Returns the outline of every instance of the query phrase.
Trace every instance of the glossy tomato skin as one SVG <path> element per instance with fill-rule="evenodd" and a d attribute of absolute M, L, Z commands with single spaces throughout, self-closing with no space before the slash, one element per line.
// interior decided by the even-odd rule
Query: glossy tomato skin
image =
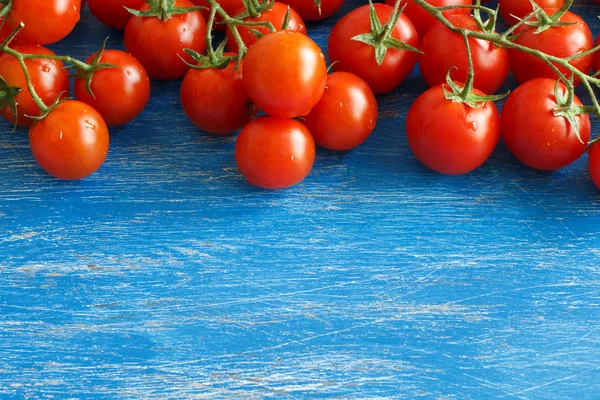
<path fill-rule="evenodd" d="M 145 0 L 89 0 L 88 5 L 91 13 L 105 25 L 111 28 L 119 30 L 124 30 L 128 22 L 131 18 L 133 16 L 125 7 L 132 9 L 137 9 L 145 4 Z"/>
<path fill-rule="evenodd" d="M 369 13 L 369 5 L 365 5 L 354 10 L 339 20 L 332 30 L 328 42 L 328 52 L 330 62 L 338 61 L 333 66 L 333 70 L 350 72 L 365 80 L 375 94 L 388 93 L 400 84 L 410 74 L 417 61 L 418 53 L 409 51 L 388 49 L 382 64 L 378 65 L 376 60 L 374 47 L 352 39 L 358 35 L 371 32 Z M 402 14 L 392 32 L 391 36 L 419 49 L 419 41 L 417 32 L 408 18 Z M 393 11 L 393 7 L 383 4 L 374 4 L 376 13 L 382 25 L 388 21 Z"/>
<path fill-rule="evenodd" d="M 62 99 L 68 95 L 69 87 L 69 81 L 68 72 L 61 61 L 41 59 L 24 60 L 36 91 L 45 105 L 51 105 L 60 95 Z M 30 126 L 34 121 L 25 116 L 40 116 L 40 109 L 35 103 L 28 89 L 24 75 L 17 59 L 3 52 L 0 56 L 0 74 L 11 87 L 18 87 L 23 90 L 16 97 L 17 104 L 17 124 L 21 126 Z M 12 48 L 23 54 L 56 55 L 52 51 L 39 45 L 17 45 Z M 14 122 L 14 115 L 8 106 L 1 110 L 1 115 L 10 122 Z"/>
<path fill-rule="evenodd" d="M 593 48 L 593 36 L 587 24 L 578 16 L 570 12 L 566 12 L 560 19 L 561 22 L 574 22 L 575 24 L 557 27 L 552 27 L 540 33 L 535 33 L 536 28 L 528 26 L 521 33 L 515 41 L 515 43 L 558 57 L 568 57 L 589 50 Z M 511 69 L 518 82 L 522 83 L 528 80 L 541 77 L 557 79 L 556 72 L 542 60 L 534 56 L 515 49 L 510 49 L 509 54 Z M 594 55 L 592 54 L 571 60 L 570 64 L 586 74 L 592 66 Z M 568 76 L 570 75 L 565 68 L 558 66 L 559 70 Z M 545 10 L 551 16 L 557 9 Z M 580 80 L 575 76 L 575 84 L 579 84 Z"/>
<path fill-rule="evenodd" d="M 259 16 L 255 18 L 244 18 L 244 21 L 251 22 L 259 22 L 270 21 L 277 30 L 281 30 L 287 12 L 288 6 L 276 1 L 269 10 L 265 11 Z M 263 26 L 257 27 L 252 27 L 238 26 L 238 31 L 242 39 L 248 48 L 252 46 L 258 39 L 254 34 L 250 32 L 250 29 L 254 29 L 265 35 L 271 32 L 268 28 Z M 306 29 L 305 24 L 301 17 L 292 9 L 290 9 L 290 15 L 289 19 L 288 30 L 295 31 L 306 34 Z M 239 49 L 237 44 L 230 29 L 226 27 L 227 45 L 228 49 L 232 52 L 237 53 Z M 237 15 L 245 10 L 242 8 L 237 10 L 233 15 Z"/>
<path fill-rule="evenodd" d="M 378 109 L 377 102 L 373 93 L 367 84 L 360 78 L 353 74 L 345 72 L 334 72 L 328 76 L 326 89 L 321 99 L 305 118 L 304 123 L 311 133 L 316 143 L 325 148 L 332 150 L 349 150 L 363 143 L 369 136 L 375 127 L 378 115 Z"/>
<path fill-rule="evenodd" d="M 514 25 L 533 11 L 533 7 L 530 1 L 516 0 L 498 0 L 499 8 L 502 19 L 509 25 Z M 559 8 L 563 6 L 565 0 L 536 0 L 536 2 L 542 9 L 551 8 Z"/>
<path fill-rule="evenodd" d="M 323 54 L 318 46 L 307 36 L 298 32 L 285 30 L 272 33 L 264 36 L 251 47 L 244 59 L 243 83 L 248 95 L 257 107 L 270 115 L 282 118 L 293 118 L 306 115 L 317 104 L 324 92 L 327 78 L 327 69 Z"/>
<path fill-rule="evenodd" d="M 598 189 L 600 189 L 600 147 L 597 143 L 592 146 L 588 152 L 588 169 L 593 182 Z"/>
<path fill-rule="evenodd" d="M 236 141 L 235 148 L 235 159 L 240 173 L 245 177 L 249 184 L 266 189 L 282 189 L 296 185 L 306 177 L 312 168 L 315 157 L 315 146 L 313 138 L 307 128 L 301 123 L 295 120 L 264 116 L 248 123 L 241 131 Z"/>
<path fill-rule="evenodd" d="M 40 44 L 42 45 L 54 43 L 66 37 L 73 29 L 80 18 L 81 4 L 81 0 L 13 0 L 11 9 L 2 28 L 2 36 L 6 36 L 15 30 L 16 27 L 22 22 L 25 24 L 13 42 L 13 44 Z"/>
<path fill-rule="evenodd" d="M 423 38 L 426 33 L 433 25 L 437 23 L 437 20 L 412 0 L 401 0 L 401 6 L 406 5 L 404 9 L 403 14 L 407 16 L 413 24 L 418 33 L 419 37 Z M 464 5 L 473 5 L 473 0 L 427 0 L 428 3 L 436 7 Z M 458 14 L 467 15 L 471 14 L 471 9 L 463 9 L 445 10 L 443 14 L 447 17 L 454 14 Z M 385 0 L 386 4 L 394 7 L 396 0 Z"/>
<path fill-rule="evenodd" d="M 315 1 L 316 0 L 282 0 L 283 3 L 288 5 L 298 13 L 303 20 L 308 21 L 315 21 L 327 18 L 334 14 L 343 4 L 344 0 L 321 0 L 320 5 L 320 10 Z"/>
<path fill-rule="evenodd" d="M 106 124 L 100 115 L 90 106 L 82 102 L 74 100 L 66 100 L 57 107 L 44 119 L 32 125 L 29 132 L 29 137 L 33 156 L 41 167 L 51 175 L 59 179 L 68 180 L 78 180 L 88 176 L 100 168 L 107 155 L 109 146 L 109 136 Z"/>
<path fill-rule="evenodd" d="M 126 48 L 144 67 L 150 78 L 160 80 L 170 80 L 183 77 L 189 68 L 180 57 L 190 63 L 194 61 L 183 49 L 188 48 L 202 54 L 206 47 L 205 37 L 206 31 L 206 22 L 198 10 L 184 14 L 174 15 L 166 21 L 153 17 L 141 17 L 133 16 L 129 21 L 125 29 L 124 43 Z M 175 5 L 181 7 L 191 7 L 195 6 L 188 0 L 176 0 Z M 144 4 L 139 10 L 148 10 L 148 5 Z"/>
<path fill-rule="evenodd" d="M 491 155 L 500 137 L 500 118 L 496 107 L 493 102 L 488 102 L 481 108 L 472 108 L 465 104 L 448 100 L 445 97 L 442 84 L 428 90 L 417 98 L 409 110 L 406 123 L 408 142 L 417 159 L 429 168 L 439 173 L 451 175 L 465 174 L 481 166 Z M 474 90 L 479 95 L 484 93 Z"/>
<path fill-rule="evenodd" d="M 180 95 L 182 106 L 187 116 L 197 127 L 209 133 L 225 136 L 233 133 L 239 130 L 255 116 L 257 109 L 246 93 L 242 79 L 242 73 L 243 63 L 238 71 L 234 70 L 235 62 L 231 61 L 225 69 L 210 68 L 198 69 L 191 69 L 186 75 L 181 86 Z"/>
<path fill-rule="evenodd" d="M 424 53 L 419 55 L 419 67 L 423 78 L 430 87 L 445 83 L 447 72 L 452 69 L 451 76 L 455 81 L 465 82 L 469 73 L 468 58 L 463 37 L 451 31 L 441 24 L 436 24 L 425 35 L 421 43 L 421 51 Z M 510 68 L 509 57 L 507 49 L 498 47 L 487 41 L 470 38 L 469 43 L 471 51 L 475 75 L 474 86 L 486 94 L 491 94 L 497 91 L 506 79 Z M 459 15 L 452 15 L 447 18 L 454 26 L 475 31 L 479 31 L 477 24 L 471 16 Z"/>
<path fill-rule="evenodd" d="M 503 139 L 510 151 L 524 164 L 532 168 L 540 170 L 555 170 L 565 167 L 579 158 L 583 153 L 590 138 L 590 121 L 588 115 L 580 115 L 576 117 L 579 126 L 582 143 L 569 123 L 564 117 L 554 115 L 553 111 L 557 104 L 554 92 L 555 80 L 544 78 L 538 78 L 524 83 L 511 93 L 504 104 L 501 119 Z M 579 107 L 581 103 L 576 96 L 573 103 Z M 564 94 L 565 88 L 561 83 L 560 89 Z"/>
<path fill-rule="evenodd" d="M 150 97 L 150 80 L 143 66 L 130 54 L 117 50 L 105 50 L 101 57 L 99 62 L 115 65 L 120 68 L 112 68 L 102 69 L 94 73 L 90 87 L 94 96 L 93 98 L 86 90 L 86 79 L 76 79 L 74 91 L 77 99 L 92 106 L 103 118 L 108 126 L 116 126 L 126 124 L 135 118 L 143 111 Z M 95 55 L 91 55 L 87 62 L 92 60 Z"/>
<path fill-rule="evenodd" d="M 232 17 L 237 15 L 236 11 L 237 11 L 243 7 L 243 0 L 219 0 L 219 3 L 222 9 L 226 12 Z M 208 24 L 208 20 L 210 12 L 210 4 L 205 0 L 191 0 L 196 6 L 206 7 L 200 11 Z M 225 31 L 225 24 L 217 24 L 218 21 L 222 21 L 222 18 L 217 14 L 215 18 L 215 22 L 213 25 L 214 30 L 219 31 Z"/>

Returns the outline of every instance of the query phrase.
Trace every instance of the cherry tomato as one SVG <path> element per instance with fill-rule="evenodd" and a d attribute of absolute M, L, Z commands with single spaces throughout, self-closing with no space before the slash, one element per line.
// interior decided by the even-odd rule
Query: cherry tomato
<path fill-rule="evenodd" d="M 233 17 L 237 15 L 237 11 L 241 9 L 244 5 L 242 0 L 218 0 L 219 4 L 224 11 L 229 15 Z M 207 22 L 209 17 L 211 5 L 205 0 L 191 0 L 195 5 L 205 7 L 205 8 L 200 10 L 200 11 Z M 216 22 L 222 21 L 222 19 L 218 13 L 215 17 L 215 22 L 213 25 L 213 29 L 217 31 L 225 31 L 225 24 L 217 24 Z"/>
<path fill-rule="evenodd" d="M 75 79 L 75 95 L 77 99 L 90 105 L 100 114 L 109 126 L 115 126 L 128 123 L 140 114 L 145 107 L 150 97 L 150 83 L 148 75 L 141 64 L 130 54 L 117 50 L 105 50 L 101 57 L 100 62 L 114 65 L 120 67 L 103 69 L 94 73 L 90 87 L 94 96 L 93 98 L 86 90 L 86 79 Z M 91 61 L 96 55 L 92 55 L 87 62 Z"/>
<path fill-rule="evenodd" d="M 413 24 L 418 33 L 419 37 L 423 38 L 425 34 L 433 25 L 437 23 L 437 20 L 412 0 L 401 0 L 401 6 L 406 5 L 404 9 L 403 14 L 407 16 Z M 427 0 L 428 3 L 436 7 L 462 5 L 473 5 L 473 0 Z M 464 8 L 462 9 L 446 10 L 443 14 L 447 17 L 454 14 L 460 14 L 467 15 L 471 14 L 471 9 Z M 393 6 L 397 0 L 385 0 L 386 4 Z"/>
<path fill-rule="evenodd" d="M 593 36 L 586 23 L 579 16 L 567 11 L 560 19 L 561 22 L 573 22 L 574 24 L 550 28 L 540 33 L 536 33 L 537 28 L 529 26 L 525 27 L 515 41 L 515 43 L 561 58 L 575 55 L 593 48 Z M 509 55 L 512 72 L 519 83 L 536 78 L 543 77 L 557 79 L 556 72 L 542 60 L 519 50 L 509 49 Z M 594 54 L 576 58 L 570 61 L 571 65 L 586 73 L 591 69 Z M 558 66 L 558 69 L 569 78 L 570 74 L 565 68 Z M 550 15 L 555 13 L 556 9 L 544 10 Z M 580 80 L 575 76 L 575 84 L 579 84 Z"/>
<path fill-rule="evenodd" d="M 124 43 L 126 48 L 145 68 L 151 79 L 168 80 L 183 77 L 189 68 L 181 58 L 190 63 L 194 61 L 183 49 L 188 48 L 202 54 L 206 46 L 205 40 L 206 24 L 199 10 L 183 14 L 172 15 L 166 22 L 154 17 L 141 17 L 133 16 L 129 21 L 125 29 Z M 194 7 L 193 3 L 188 0 L 175 0 L 175 5 L 181 7 Z M 137 10 L 146 10 L 150 7 L 145 4 Z"/>
<path fill-rule="evenodd" d="M 423 54 L 419 55 L 419 67 L 423 78 L 429 86 L 435 86 L 445 82 L 448 71 L 452 69 L 451 76 L 455 81 L 466 81 L 469 70 L 467 54 L 463 36 L 453 32 L 441 24 L 437 24 L 426 33 L 421 43 L 421 50 Z M 469 42 L 474 68 L 475 75 L 474 86 L 488 95 L 497 91 L 506 79 L 510 68 L 508 50 L 498 47 L 487 41 L 473 38 L 469 38 Z M 475 31 L 480 31 L 475 21 L 471 16 L 461 15 L 452 15 L 447 18 L 454 26 Z"/>
<path fill-rule="evenodd" d="M 590 121 L 588 115 L 580 115 L 576 116 L 580 132 L 581 142 L 567 119 L 561 116 L 555 116 L 553 111 L 557 104 L 554 91 L 556 81 L 548 78 L 538 78 L 524 83 L 509 95 L 503 107 L 501 118 L 503 140 L 511 152 L 523 163 L 532 168 L 543 170 L 555 170 L 566 166 L 578 159 L 584 152 L 590 137 Z M 579 99 L 575 97 L 574 102 L 575 106 L 581 106 Z M 563 94 L 566 89 L 564 85 L 560 84 L 559 89 Z"/>
<path fill-rule="evenodd" d="M 364 81 L 355 75 L 347 72 L 336 72 L 328 75 L 326 89 L 321 99 L 306 117 L 304 123 L 311 133 L 317 144 L 330 150 L 348 150 L 358 146 L 367 139 L 375 127 L 378 114 L 377 102 L 372 91 Z"/>
<path fill-rule="evenodd" d="M 333 66 L 334 70 L 351 72 L 366 81 L 375 94 L 388 93 L 403 82 L 412 70 L 417 61 L 418 55 L 415 51 L 388 49 L 381 65 L 377 64 L 374 47 L 365 43 L 351 39 L 355 36 L 371 32 L 370 19 L 370 5 L 365 5 L 354 10 L 339 20 L 332 30 L 328 42 L 328 50 L 330 62 L 336 62 Z M 416 48 L 420 47 L 418 35 L 410 21 L 403 13 L 392 31 L 391 36 Z M 392 14 L 393 8 L 384 4 L 373 4 L 381 24 L 385 24 Z"/>
<path fill-rule="evenodd" d="M 588 152 L 588 169 L 593 182 L 598 189 L 600 189 L 600 147 L 597 143 L 592 146 Z"/>
<path fill-rule="evenodd" d="M 498 0 L 500 13 L 504 21 L 509 25 L 514 25 L 533 11 L 533 6 L 529 0 L 525 1 L 521 0 Z M 563 6 L 565 0 L 536 0 L 536 3 L 542 8 L 559 8 Z"/>
<path fill-rule="evenodd" d="M 275 2 L 272 7 L 255 18 L 244 18 L 244 21 L 251 22 L 257 22 L 270 21 L 277 30 L 281 30 L 287 12 L 288 6 L 278 2 Z M 242 39 L 248 48 L 259 39 L 254 34 L 250 32 L 250 28 L 260 32 L 264 35 L 272 32 L 266 27 L 262 26 L 256 27 L 238 26 L 238 31 Z M 292 8 L 290 10 L 288 30 L 300 32 L 306 35 L 306 29 L 304 21 L 301 18 Z M 237 53 L 239 49 L 237 44 L 230 29 L 227 26 L 226 30 L 227 42 L 227 46 L 230 51 Z M 242 7 L 233 15 L 237 15 L 244 11 Z"/>
<path fill-rule="evenodd" d="M 298 32 L 286 30 L 267 34 L 254 43 L 246 55 L 244 61 L 243 82 L 249 97 L 264 112 L 273 116 L 284 118 L 291 118 L 307 115 L 320 99 L 324 92 L 327 76 L 327 69 L 323 54 L 318 46 L 307 36 Z"/>
<path fill-rule="evenodd" d="M 496 107 L 493 102 L 487 102 L 481 107 L 472 108 L 465 104 L 446 99 L 443 88 L 447 84 L 442 84 L 429 89 L 417 98 L 409 110 L 406 123 L 408 142 L 414 154 L 424 165 L 437 172 L 452 175 L 468 173 L 482 165 L 492 153 L 500 137 L 500 118 Z M 479 95 L 484 94 L 475 88 L 474 92 Z"/>
<path fill-rule="evenodd" d="M 245 177 L 249 184 L 266 189 L 283 189 L 297 184 L 305 178 L 312 168 L 315 157 L 315 146 L 313 138 L 307 128 L 301 123 L 295 120 L 264 116 L 250 122 L 242 129 L 236 141 L 235 148 L 235 159 L 240 173 Z"/>
<path fill-rule="evenodd" d="M 322 20 L 329 17 L 335 13 L 343 4 L 344 0 L 282 0 L 281 2 L 288 5 L 298 13 L 303 20 L 310 21 Z"/>
<path fill-rule="evenodd" d="M 74 100 L 66 100 L 58 106 L 42 120 L 32 125 L 29 132 L 29 137 L 33 156 L 41 167 L 52 176 L 65 180 L 76 180 L 84 178 L 98 170 L 106 158 L 109 146 L 109 136 L 106 124 L 98 112 L 88 105 L 82 102 Z"/>
<path fill-rule="evenodd" d="M 137 9 L 145 3 L 145 0 L 89 0 L 89 6 L 90 12 L 104 24 L 114 29 L 124 30 L 128 22 L 131 18 L 133 16 L 125 7 L 132 9 Z"/>
<path fill-rule="evenodd" d="M 24 60 L 37 94 L 46 105 L 51 105 L 60 95 L 62 99 L 68 95 L 69 87 L 69 79 L 68 72 L 61 61 L 42 59 Z M 27 86 L 24 74 L 17 59 L 3 52 L 0 56 L 0 74 L 11 87 L 18 87 L 23 90 L 16 96 L 17 105 L 17 124 L 21 126 L 30 126 L 33 121 L 25 116 L 40 116 L 40 110 L 33 100 Z M 12 48 L 20 53 L 27 54 L 56 55 L 52 51 L 39 45 L 17 45 Z M 14 122 L 14 115 L 10 107 L 6 107 L 1 110 L 1 115 L 9 121 Z"/>
<path fill-rule="evenodd" d="M 2 31 L 3 36 L 10 34 L 22 21 L 25 25 L 20 31 L 13 44 L 50 44 L 59 41 L 68 35 L 73 29 L 80 18 L 81 0 L 13 0 L 11 9 L 6 18 Z"/>
<path fill-rule="evenodd" d="M 183 81 L 180 93 L 181 101 L 184 111 L 190 120 L 201 129 L 212 134 L 227 135 L 234 133 L 251 120 L 255 115 L 257 110 L 247 94 L 242 81 L 242 63 L 238 71 L 234 71 L 235 62 L 231 61 L 225 69 L 207 68 L 189 71 Z"/>

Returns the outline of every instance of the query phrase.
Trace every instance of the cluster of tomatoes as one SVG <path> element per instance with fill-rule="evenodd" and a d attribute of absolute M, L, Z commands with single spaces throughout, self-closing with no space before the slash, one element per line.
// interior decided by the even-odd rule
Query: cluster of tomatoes
<path fill-rule="evenodd" d="M 102 49 L 87 60 L 87 68 L 56 56 L 42 45 L 63 39 L 76 25 L 85 0 L 14 0 L 5 14 L 0 36 L 7 37 L 23 23 L 9 47 L 20 54 L 37 54 L 41 57 L 23 60 L 37 96 L 50 108 L 44 113 L 29 90 L 22 62 L 8 51 L 0 56 L 0 72 L 5 92 L 15 93 L 17 109 L 3 103 L 2 115 L 11 122 L 29 127 L 33 155 L 45 171 L 61 179 L 80 179 L 96 171 L 105 160 L 109 144 L 108 126 L 126 124 L 142 112 L 150 96 L 150 79 L 167 80 L 182 78 L 181 101 L 185 114 L 203 131 L 221 136 L 238 132 L 234 156 L 240 172 L 250 184 L 271 189 L 287 188 L 302 181 L 312 169 L 317 145 L 332 150 L 349 150 L 365 142 L 375 127 L 378 116 L 376 95 L 397 89 L 417 64 L 429 89 L 412 104 L 405 123 L 408 142 L 416 157 L 432 170 L 446 174 L 464 174 L 482 165 L 495 148 L 501 136 L 512 153 L 530 168 L 556 170 L 573 162 L 586 151 L 591 132 L 589 115 L 569 112 L 582 104 L 557 78 L 556 69 L 567 75 L 564 66 L 551 66 L 529 52 L 497 46 L 482 39 L 466 38 L 445 26 L 413 0 L 401 0 L 361 6 L 341 18 L 329 34 L 328 53 L 334 72 L 329 74 L 323 52 L 307 35 L 304 20 L 318 20 L 336 13 L 344 0 L 166 0 L 87 0 L 91 13 L 111 28 L 123 30 L 126 52 Z M 521 24 L 514 41 L 522 47 L 569 60 L 570 65 L 585 73 L 600 69 L 600 55 L 591 51 L 595 44 L 587 24 L 574 13 L 560 9 L 564 0 L 537 0 L 548 25 Z M 443 14 L 454 27 L 482 32 L 482 21 L 468 8 L 449 8 Z M 510 26 L 535 10 L 529 0 L 499 0 L 500 14 Z M 490 96 L 502 86 L 510 70 L 521 85 L 510 94 L 500 116 Z M 589 162 L 594 181 L 600 186 L 600 146 L 591 146 Z M 64 63 L 77 69 L 74 90 L 75 100 L 54 101 L 69 94 L 69 79 Z M 472 0 L 427 0 L 436 7 L 473 5 Z M 216 51 L 212 47 L 212 30 L 225 30 L 225 40 Z M 465 81 L 473 85 L 466 94 Z"/>

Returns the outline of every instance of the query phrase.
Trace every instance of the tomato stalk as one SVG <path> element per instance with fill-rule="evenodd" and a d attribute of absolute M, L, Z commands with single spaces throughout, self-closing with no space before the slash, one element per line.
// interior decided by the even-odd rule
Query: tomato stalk
<path fill-rule="evenodd" d="M 133 15 L 140 17 L 155 17 L 164 22 L 171 18 L 174 15 L 185 14 L 202 9 L 203 7 L 198 6 L 190 7 L 180 7 L 175 5 L 175 0 L 145 0 L 149 7 L 148 10 L 141 11 L 125 7 Z"/>
<path fill-rule="evenodd" d="M 585 56 L 600 50 L 600 45 L 592 49 L 572 56 L 563 58 L 555 56 L 515 43 L 513 33 L 520 27 L 524 25 L 535 26 L 542 30 L 552 26 L 561 26 L 566 24 L 557 20 L 567 12 L 574 0 L 567 0 L 562 8 L 550 17 L 538 6 L 534 5 L 534 11 L 507 31 L 501 34 L 493 31 L 486 31 L 480 32 L 456 27 L 443 15 L 443 11 L 447 9 L 466 8 L 477 9 L 486 13 L 492 18 L 496 18 L 497 11 L 479 5 L 469 6 L 434 7 L 425 0 L 413 0 L 422 8 L 453 32 L 465 37 L 469 59 L 469 75 L 473 75 L 473 68 L 467 39 L 471 37 L 477 39 L 484 40 L 501 47 L 518 50 L 536 57 L 542 60 L 558 74 L 558 80 L 564 82 L 567 88 L 567 97 L 562 99 L 563 103 L 558 99 L 559 105 L 555 110 L 555 115 L 562 115 L 569 120 L 578 135 L 578 128 L 575 119 L 565 114 L 583 114 L 594 113 L 600 119 L 600 106 L 593 89 L 592 85 L 600 87 L 600 79 L 594 75 L 590 75 L 579 70 L 568 62 L 574 59 Z M 575 89 L 572 81 L 574 77 L 579 78 L 590 96 L 593 105 L 588 107 L 574 107 L 572 103 L 568 101 Z M 559 70 L 557 66 L 563 67 L 568 73 L 568 77 Z M 534 22 L 529 19 L 537 16 L 538 20 Z"/>

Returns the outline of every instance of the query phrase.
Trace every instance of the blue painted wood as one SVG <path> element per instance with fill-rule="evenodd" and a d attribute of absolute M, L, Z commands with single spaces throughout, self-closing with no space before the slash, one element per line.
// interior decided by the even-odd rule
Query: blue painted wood
<path fill-rule="evenodd" d="M 233 158 L 234 138 L 215 138 L 201 133 L 185 119 L 178 101 L 178 82 L 153 83 L 153 97 L 145 113 L 127 127 L 112 130 L 111 151 L 100 172 L 81 182 L 59 182 L 42 173 L 31 157 L 25 131 L 10 132 L 5 122 L 0 132 L 0 398 L 115 398 L 382 397 L 448 399 L 594 399 L 600 392 L 600 234 L 599 195 L 586 172 L 586 157 L 556 173 L 535 172 L 520 165 L 501 144 L 486 165 L 467 176 L 449 177 L 429 172 L 414 159 L 407 145 L 403 128 L 408 107 L 425 87 L 415 72 L 400 89 L 380 98 L 381 118 L 373 135 L 363 146 L 349 153 L 319 152 L 314 170 L 304 183 L 288 191 L 268 192 L 247 186 L 237 172 Z M 108 33 L 110 47 L 121 48 L 122 34 L 105 29 L 86 12 L 72 36 L 53 48 L 85 59 Z M 312 37 L 325 47 L 327 33 L 338 17 L 358 4 L 352 0 L 333 19 L 308 26 Z M 574 7 L 600 33 L 599 7 L 583 2 Z"/>

